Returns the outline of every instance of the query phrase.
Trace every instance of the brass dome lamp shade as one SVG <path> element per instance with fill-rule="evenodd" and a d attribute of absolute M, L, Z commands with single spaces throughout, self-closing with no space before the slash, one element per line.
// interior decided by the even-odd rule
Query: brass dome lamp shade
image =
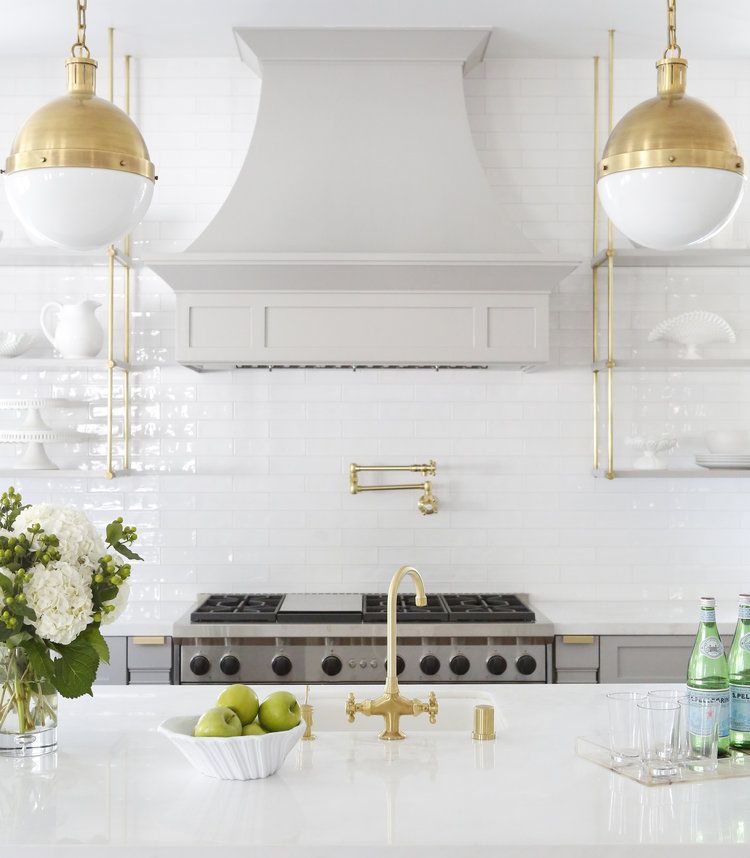
<path fill-rule="evenodd" d="M 669 46 L 657 64 L 657 96 L 640 104 L 628 112 L 612 130 L 598 166 L 597 186 L 600 199 L 609 219 L 625 236 L 638 245 L 661 250 L 682 249 L 708 240 L 726 225 L 737 210 L 743 194 L 745 179 L 744 161 L 738 152 L 734 135 L 725 121 L 706 104 L 685 94 L 687 64 L 676 41 L 676 0 L 667 0 Z"/>
<path fill-rule="evenodd" d="M 77 0 L 78 24 L 77 39 L 66 62 L 68 93 L 48 103 L 32 114 L 16 136 L 5 166 L 5 187 L 11 207 L 34 241 L 63 248 L 89 250 L 110 244 L 129 232 L 144 216 L 151 202 L 155 178 L 147 147 L 137 127 L 124 111 L 95 94 L 96 60 L 92 59 L 85 42 L 87 0 Z"/>

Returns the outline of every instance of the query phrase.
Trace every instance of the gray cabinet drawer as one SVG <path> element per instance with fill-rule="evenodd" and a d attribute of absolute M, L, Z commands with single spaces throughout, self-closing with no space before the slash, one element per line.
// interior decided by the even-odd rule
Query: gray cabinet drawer
<path fill-rule="evenodd" d="M 694 641 L 693 635 L 640 636 L 602 636 L 600 640 L 600 683 L 613 683 L 662 682 L 666 683 L 685 682 L 688 664 Z M 731 643 L 731 636 L 727 636 L 722 639 L 727 650 Z"/>
<path fill-rule="evenodd" d="M 561 684 L 581 683 L 590 684 L 596 684 L 598 681 L 598 669 L 585 669 L 558 669 L 556 672 L 556 683 Z"/>
<path fill-rule="evenodd" d="M 127 664 L 129 670 L 135 670 L 172 669 L 172 638 L 165 636 L 133 636 L 128 638 L 127 647 Z"/>
<path fill-rule="evenodd" d="M 558 670 L 565 669 L 576 669 L 580 668 L 595 669 L 599 667 L 599 637 L 592 635 L 564 635 L 555 637 L 555 665 Z"/>
<path fill-rule="evenodd" d="M 171 684 L 171 670 L 148 670 L 141 669 L 137 670 L 129 670 L 129 674 L 128 685 Z"/>
<path fill-rule="evenodd" d="M 117 637 L 105 637 L 109 649 L 110 655 L 109 665 L 101 662 L 97 671 L 96 684 L 101 685 L 127 685 L 127 674 L 126 651 L 127 639 L 122 635 Z"/>

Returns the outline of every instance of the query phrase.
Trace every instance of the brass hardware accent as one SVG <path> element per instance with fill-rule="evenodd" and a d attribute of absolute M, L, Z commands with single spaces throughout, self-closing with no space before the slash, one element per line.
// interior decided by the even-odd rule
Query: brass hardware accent
<path fill-rule="evenodd" d="M 397 490 L 420 490 L 424 493 L 420 497 L 417 504 L 419 511 L 424 515 L 435 514 L 438 510 L 439 506 L 437 498 L 432 494 L 432 484 L 429 480 L 422 483 L 361 486 L 358 478 L 359 472 L 411 472 L 434 476 L 436 472 L 436 463 L 431 459 L 429 463 L 397 466 L 359 465 L 353 462 L 350 466 L 350 494 L 357 494 L 361 492 Z"/>
<path fill-rule="evenodd" d="M 681 50 L 676 40 L 676 0 L 668 0 L 668 46 L 661 59 L 656 62 L 657 74 L 657 96 L 641 103 L 628 112 L 610 134 L 599 165 L 598 178 L 616 172 L 656 167 L 687 166 L 718 169 L 745 175 L 744 161 L 738 152 L 737 143 L 729 126 L 716 112 L 703 102 L 685 95 L 687 62 L 681 55 Z"/>
<path fill-rule="evenodd" d="M 473 739 L 479 741 L 484 741 L 495 740 L 496 736 L 494 729 L 494 706 L 486 704 L 481 704 L 474 707 L 474 728 L 472 734 Z"/>
<path fill-rule="evenodd" d="M 594 635 L 562 635 L 562 643 L 567 644 L 594 644 Z"/>
<path fill-rule="evenodd" d="M 415 584 L 417 606 L 425 606 L 427 601 L 421 576 L 415 568 L 406 565 L 395 573 L 389 585 L 387 608 L 387 674 L 384 693 L 376 699 L 357 703 L 353 693 L 349 693 L 345 710 L 350 723 L 354 723 L 356 712 L 367 716 L 378 715 L 384 717 L 384 729 L 379 738 L 386 741 L 400 740 L 406 738 L 400 731 L 400 717 L 407 715 L 428 714 L 430 723 L 434 725 L 439 708 L 435 693 L 430 691 L 427 703 L 414 699 L 402 697 L 399 690 L 397 675 L 397 624 L 396 603 L 399 586 L 404 577 L 411 576 Z"/>
<path fill-rule="evenodd" d="M 17 134 L 6 162 L 6 174 L 46 166 L 57 167 L 92 167 L 133 173 L 155 181 L 155 169 L 140 131 L 127 114 L 112 104 L 113 85 L 110 79 L 110 102 L 96 96 L 96 60 L 92 59 L 85 43 L 85 22 L 86 0 L 77 0 L 78 17 L 77 40 L 71 50 L 72 56 L 65 61 L 69 93 L 46 104 L 32 114 Z M 113 34 L 110 28 L 109 43 L 111 51 Z"/>
<path fill-rule="evenodd" d="M 316 739 L 316 736 L 312 733 L 313 721 L 313 706 L 309 704 L 309 698 L 310 686 L 306 684 L 305 695 L 305 701 L 300 707 L 303 721 L 304 720 L 306 727 L 302 737 L 302 741 L 311 741 Z"/>
<path fill-rule="evenodd" d="M 131 642 L 135 645 L 144 645 L 148 646 L 153 645 L 163 645 L 167 642 L 165 636 L 135 636 L 130 638 Z"/>

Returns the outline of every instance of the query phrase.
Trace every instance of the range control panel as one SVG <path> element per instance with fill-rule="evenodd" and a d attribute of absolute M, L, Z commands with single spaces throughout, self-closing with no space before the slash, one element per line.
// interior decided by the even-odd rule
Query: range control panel
<path fill-rule="evenodd" d="M 287 641 L 282 640 L 251 643 L 246 640 L 218 642 L 214 639 L 209 643 L 192 642 L 180 644 L 180 683 L 210 683 L 225 684 L 235 682 L 280 684 L 335 683 L 350 684 L 383 683 L 386 676 L 385 645 L 368 641 L 343 640 Z M 486 641 L 474 642 L 429 639 L 430 641 L 399 643 L 397 669 L 400 682 L 425 684 L 526 682 L 541 683 L 549 681 L 547 667 L 549 645 L 545 643 L 504 643 L 496 645 Z"/>

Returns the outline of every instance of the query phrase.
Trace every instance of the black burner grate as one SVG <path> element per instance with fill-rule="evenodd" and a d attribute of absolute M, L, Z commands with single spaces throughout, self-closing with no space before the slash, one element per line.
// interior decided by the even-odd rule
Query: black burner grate
<path fill-rule="evenodd" d="M 204 622 L 276 622 L 278 611 L 284 599 L 284 594 L 212 594 L 199 606 L 191 614 L 191 622 L 199 623 Z"/>
<path fill-rule="evenodd" d="M 427 605 L 423 607 L 415 606 L 415 595 L 399 594 L 397 598 L 397 616 L 399 622 L 442 622 L 448 620 L 448 611 L 438 594 L 427 594 Z M 362 608 L 362 618 L 364 622 L 387 622 L 387 594 L 364 594 Z"/>
<path fill-rule="evenodd" d="M 510 594 L 441 594 L 446 605 L 450 622 L 535 622 L 535 614 L 517 596 Z"/>

